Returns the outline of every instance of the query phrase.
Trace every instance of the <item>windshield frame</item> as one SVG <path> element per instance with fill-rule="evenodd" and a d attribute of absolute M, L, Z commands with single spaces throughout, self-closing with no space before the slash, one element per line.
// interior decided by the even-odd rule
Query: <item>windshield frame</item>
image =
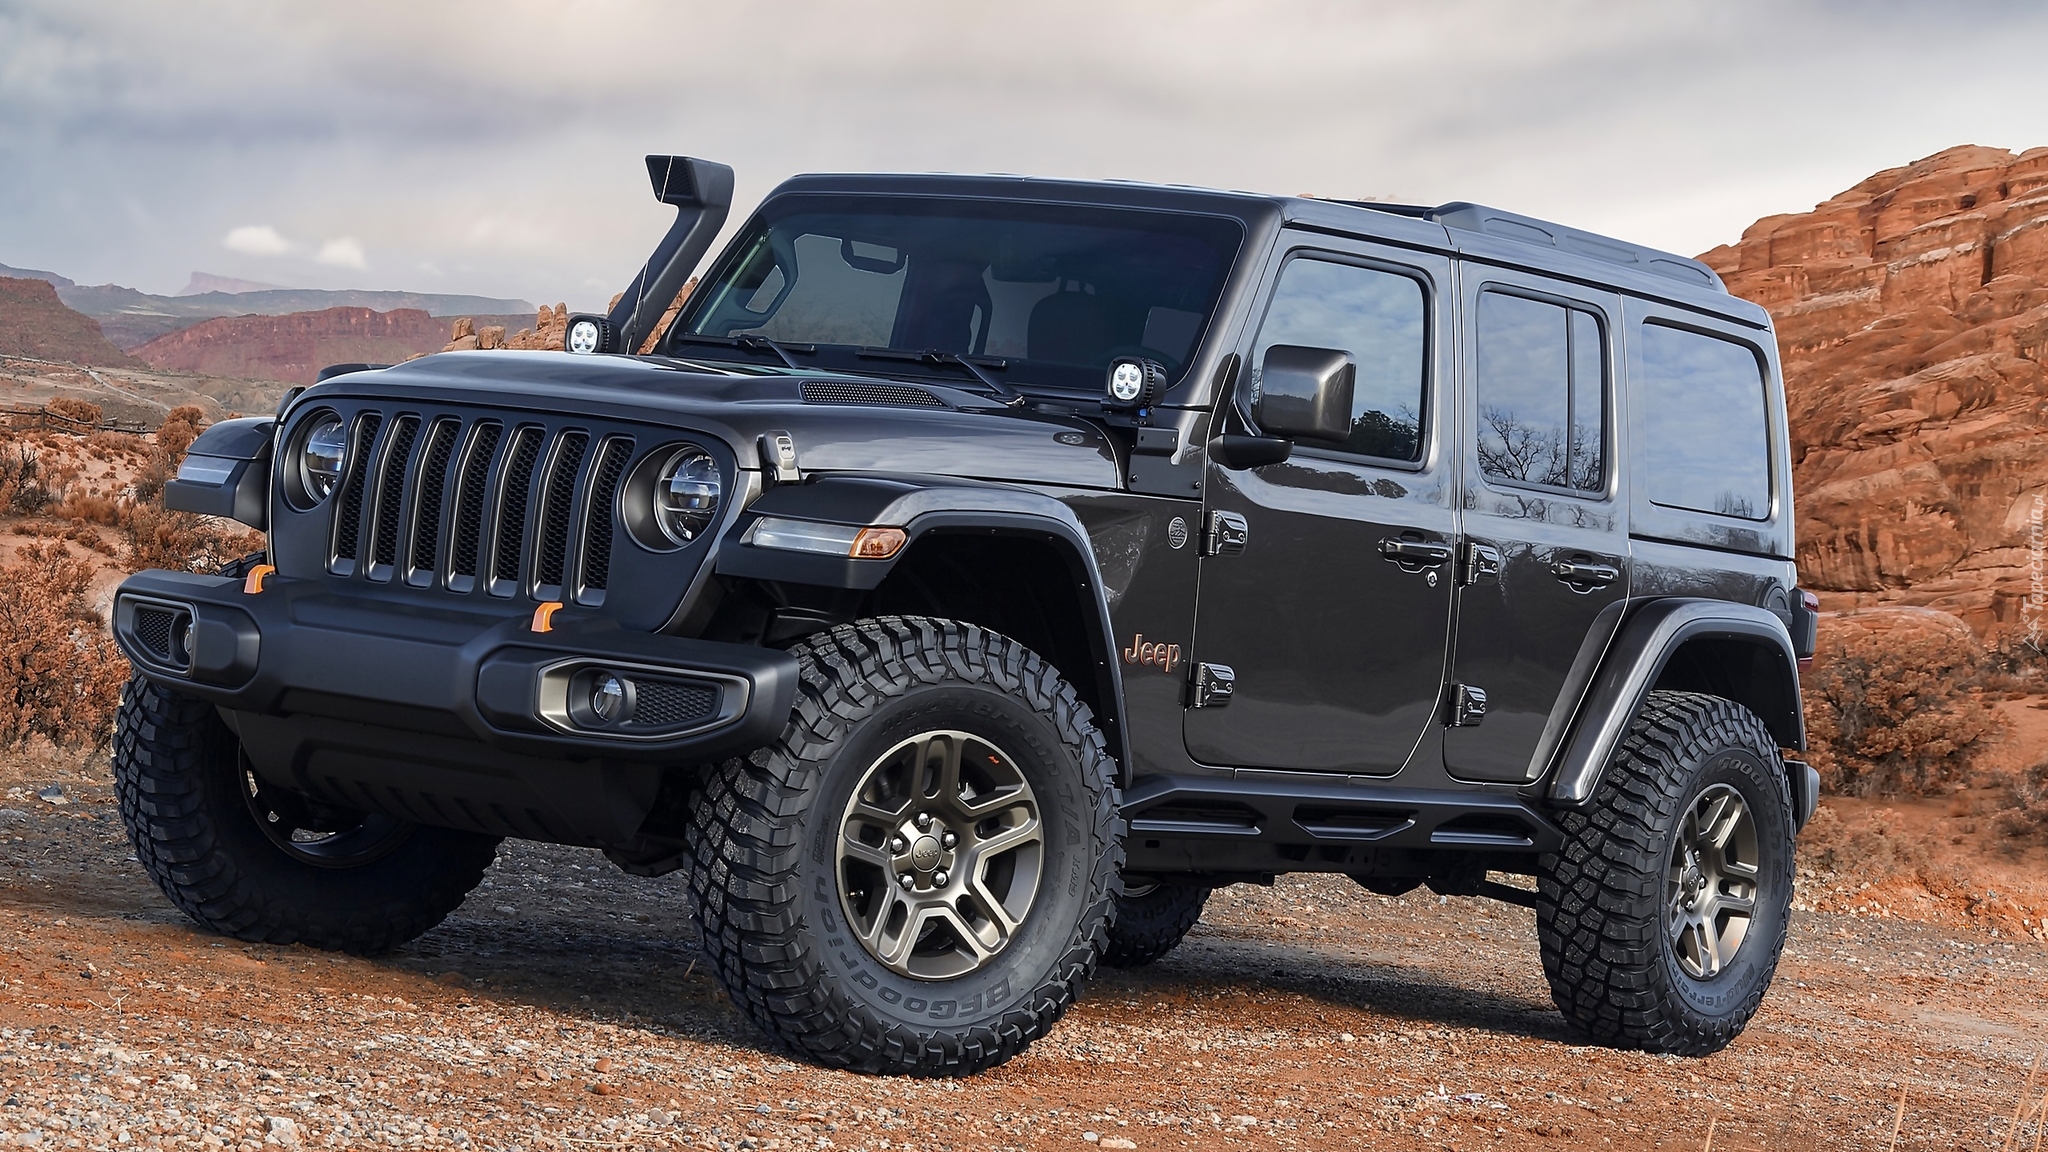
<path fill-rule="evenodd" d="M 1183 364 L 1172 375 L 1166 391 L 1172 393 L 1198 377 L 1221 327 L 1228 321 L 1257 228 L 1242 215 L 1207 204 L 1130 204 L 1079 198 L 992 195 L 980 190 L 954 189 L 923 191 L 789 188 L 772 192 L 737 231 L 702 276 L 653 350 L 656 354 L 685 359 L 740 363 L 782 371 L 899 377 L 909 375 L 979 392 L 984 387 L 959 366 L 911 358 L 912 349 L 898 349 L 885 361 L 872 356 L 873 347 L 847 344 L 796 342 L 787 346 L 802 349 L 801 367 L 789 370 L 776 350 L 739 344 L 725 348 L 708 342 L 720 338 L 691 332 L 714 301 L 715 289 L 754 251 L 762 234 L 779 220 L 809 212 L 842 214 L 885 209 L 887 202 L 929 204 L 938 215 L 951 205 L 966 215 L 985 215 L 1011 205 L 1023 216 L 1043 216 L 1068 207 L 1093 214 L 1197 220 L 1229 230 L 1215 238 L 1219 265 L 1204 306 L 1205 311 Z M 1027 358 L 977 354 L 967 357 L 1005 385 L 1023 393 L 1066 402 L 1100 397 L 1102 382 L 1062 383 L 1044 379 Z M 1078 365 L 1056 365 L 1070 378 Z"/>

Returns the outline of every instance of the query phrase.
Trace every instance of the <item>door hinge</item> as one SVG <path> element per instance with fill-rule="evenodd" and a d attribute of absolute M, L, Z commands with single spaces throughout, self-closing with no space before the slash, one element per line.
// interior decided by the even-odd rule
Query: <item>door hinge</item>
<path fill-rule="evenodd" d="M 1202 555 L 1207 556 L 1235 555 L 1243 552 L 1248 540 L 1248 523 L 1245 517 L 1236 513 L 1217 510 L 1209 513 L 1203 539 Z"/>
<path fill-rule="evenodd" d="M 1192 685 L 1192 706 L 1196 708 L 1219 707 L 1227 705 L 1234 694 L 1235 674 L 1231 666 L 1199 662 L 1195 667 Z"/>
<path fill-rule="evenodd" d="M 1449 686 L 1447 702 L 1448 706 L 1447 727 L 1476 727 L 1482 722 L 1487 710 L 1487 695 L 1484 689 L 1473 685 L 1454 683 Z"/>
<path fill-rule="evenodd" d="M 1474 542 L 1467 542 L 1461 551 L 1459 567 L 1459 586 L 1469 586 L 1481 583 L 1498 583 L 1502 566 L 1501 553 L 1494 547 Z"/>

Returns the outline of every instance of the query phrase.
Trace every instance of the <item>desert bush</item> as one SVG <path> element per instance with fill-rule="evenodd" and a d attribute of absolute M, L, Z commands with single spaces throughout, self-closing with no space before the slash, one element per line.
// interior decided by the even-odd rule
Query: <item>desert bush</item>
<path fill-rule="evenodd" d="M 1899 812 L 1879 808 L 1856 820 L 1845 820 L 1832 804 L 1821 805 L 1798 837 L 1797 848 L 1800 863 L 1831 872 L 1853 872 L 1873 882 L 1902 874 L 1917 874 L 1930 863 L 1930 853 L 1923 838 L 1912 836 Z"/>
<path fill-rule="evenodd" d="M 40 454 L 32 444 L 16 441 L 0 451 L 0 511 L 31 515 L 39 513 L 51 503 L 52 494 L 42 466 Z"/>
<path fill-rule="evenodd" d="M 82 431 L 88 431 L 94 428 L 102 421 L 104 414 L 100 405 L 79 398 L 59 396 L 49 401 L 45 406 L 45 411 Z"/>
<path fill-rule="evenodd" d="M 36 542 L 24 546 L 13 563 L 0 567 L 0 746 L 17 748 L 37 736 L 63 746 L 104 744 L 127 666 L 87 596 L 93 568 L 68 554 L 61 544 Z"/>
<path fill-rule="evenodd" d="M 1939 794 L 1967 778 L 1974 757 L 2002 725 L 1997 715 L 1981 695 L 1979 680 L 1986 665 L 1984 649 L 1962 623 L 1939 613 L 1908 610 L 1837 616 L 1825 621 L 1813 669 L 1804 678 L 1810 759 L 1828 790 L 1846 794 Z"/>
<path fill-rule="evenodd" d="M 2010 836 L 2048 838 L 2048 760 L 2035 764 L 2017 774 L 2009 785 L 2010 806 L 1998 816 L 1998 827 Z"/>
<path fill-rule="evenodd" d="M 158 432 L 155 444 L 134 485 L 132 499 L 119 505 L 116 520 L 127 536 L 127 564 L 131 569 L 154 568 L 212 571 L 263 546 L 262 536 L 235 523 L 165 508 L 162 502 L 164 486 L 174 475 L 197 434 L 203 414 L 196 406 L 174 408 Z"/>
<path fill-rule="evenodd" d="M 156 433 L 155 443 L 135 480 L 134 495 L 139 505 L 160 501 L 165 483 L 174 477 L 186 452 L 199 433 L 204 414 L 200 408 L 188 405 L 172 409 Z"/>

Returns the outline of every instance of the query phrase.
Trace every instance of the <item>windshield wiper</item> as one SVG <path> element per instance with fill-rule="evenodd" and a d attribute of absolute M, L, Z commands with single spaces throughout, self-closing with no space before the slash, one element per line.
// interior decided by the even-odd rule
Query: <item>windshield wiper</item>
<path fill-rule="evenodd" d="M 735 347 L 752 352 L 765 350 L 773 353 L 783 361 L 786 367 L 797 369 L 803 368 L 791 353 L 816 354 L 816 345 L 798 344 L 784 344 L 763 336 L 750 334 L 733 337 L 725 337 L 701 334 L 681 333 L 673 338 L 676 343 L 692 343 Z"/>
<path fill-rule="evenodd" d="M 1026 398 L 1014 388 L 990 375 L 972 359 L 954 352 L 932 349 L 917 351 L 875 347 L 861 347 L 856 352 L 857 357 L 909 361 L 938 365 L 946 364 L 960 367 L 976 378 L 993 395 L 1007 405 L 1013 407 L 1022 405 Z M 990 367 L 1001 369 L 1007 366 L 1007 360 L 984 358 L 982 362 Z"/>

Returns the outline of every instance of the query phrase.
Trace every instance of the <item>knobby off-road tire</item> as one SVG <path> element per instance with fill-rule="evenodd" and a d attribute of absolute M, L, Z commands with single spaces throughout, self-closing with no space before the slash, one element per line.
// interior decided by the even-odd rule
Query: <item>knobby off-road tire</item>
<path fill-rule="evenodd" d="M 208 929 L 243 940 L 361 953 L 380 952 L 415 938 L 441 922 L 477 884 L 494 859 L 497 837 L 389 822 L 358 856 L 343 855 L 318 863 L 291 854 L 267 834 L 251 804 L 247 766 L 237 739 L 212 706 L 134 676 L 126 685 L 118 714 L 112 767 L 121 814 L 143 868 L 180 910 Z"/>
<path fill-rule="evenodd" d="M 1205 884 L 1165 880 L 1139 884 L 1129 882 L 1117 901 L 1117 913 L 1100 963 L 1115 968 L 1136 968 L 1155 962 L 1179 945 L 1199 918 L 1212 888 Z"/>
<path fill-rule="evenodd" d="M 1726 699 L 1694 693 L 1652 692 L 1614 757 L 1590 805 L 1561 815 L 1565 846 L 1539 860 L 1537 903 L 1540 950 L 1554 1001 L 1575 1026 L 1602 1044 L 1665 1053 L 1702 1056 L 1722 1049 L 1744 1029 L 1768 988 L 1785 941 L 1794 881 L 1794 827 L 1787 785 L 1775 740 L 1751 711 Z M 1745 905 L 1750 909 L 1746 926 L 1730 909 Z"/>
<path fill-rule="evenodd" d="M 834 628 L 795 645 L 802 683 L 791 721 L 776 744 L 715 768 L 694 808 L 692 877 L 707 962 L 743 1012 L 796 1053 L 825 1065 L 878 1074 L 967 1075 L 1002 1063 L 1042 1035 L 1064 1014 L 1091 975 L 1112 922 L 1123 852 L 1113 763 L 1089 710 L 1054 669 L 1020 643 L 978 627 L 927 617 L 883 617 Z M 1003 882 L 1014 915 L 1034 874 L 1028 907 L 1006 936 L 983 910 L 997 881 L 975 879 L 980 858 L 992 877 L 1004 858 L 970 857 L 976 844 L 1012 845 L 1029 836 L 1031 811 L 1042 833 L 1034 866 L 1029 848 L 1011 850 Z M 887 913 L 909 906 L 900 940 L 919 942 L 891 952 Z M 947 812 L 977 810 L 1008 813 L 963 823 Z M 962 929 L 970 927 L 1000 940 L 971 948 Z M 962 911 L 957 919 L 941 903 L 950 897 Z M 947 856 L 932 856 L 946 835 Z M 875 834 L 869 824 L 902 829 Z"/>

